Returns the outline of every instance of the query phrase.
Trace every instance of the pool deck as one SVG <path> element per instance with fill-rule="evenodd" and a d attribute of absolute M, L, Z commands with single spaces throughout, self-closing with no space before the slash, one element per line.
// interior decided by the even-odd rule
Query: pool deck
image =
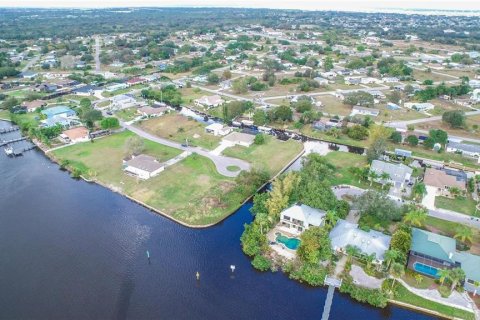
<path fill-rule="evenodd" d="M 270 230 L 267 234 L 267 240 L 268 238 L 270 248 L 278 254 L 290 260 L 295 259 L 296 255 L 296 250 L 292 250 L 288 248 L 283 244 L 277 243 L 276 238 L 276 233 L 281 233 L 287 237 L 296 238 L 299 236 L 299 233 L 293 233 L 287 228 L 281 226 L 277 226 Z"/>

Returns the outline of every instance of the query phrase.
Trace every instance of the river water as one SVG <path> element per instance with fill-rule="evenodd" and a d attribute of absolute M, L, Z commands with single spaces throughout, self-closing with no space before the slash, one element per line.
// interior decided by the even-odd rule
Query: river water
<path fill-rule="evenodd" d="M 95 184 L 75 180 L 37 151 L 31 151 L 19 158 L 7 158 L 1 149 L 0 165 L 0 319 L 320 319 L 327 290 L 323 288 L 311 288 L 290 280 L 283 273 L 259 273 L 252 268 L 249 260 L 241 251 L 239 240 L 244 224 L 251 221 L 250 204 L 245 205 L 219 225 L 206 229 L 196 230 L 183 227 L 136 204 L 121 196 Z M 431 317 L 393 306 L 380 310 L 356 302 L 336 291 L 329 319 L 432 319 Z M 229 269 L 232 264 L 237 267 L 233 275 Z M 200 271 L 200 282 L 195 279 L 196 271 Z M 147 249 L 151 255 L 150 264 L 146 256 Z M 0 140 L 14 134 L 0 135 Z M 7 126 L 6 122 L 0 122 L 1 127 Z"/>

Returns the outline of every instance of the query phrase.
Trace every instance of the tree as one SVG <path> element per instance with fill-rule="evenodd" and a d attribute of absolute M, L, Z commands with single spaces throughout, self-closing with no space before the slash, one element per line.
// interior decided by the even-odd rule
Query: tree
<path fill-rule="evenodd" d="M 386 137 L 380 137 L 378 138 L 373 140 L 370 146 L 367 150 L 367 160 L 370 164 L 373 160 L 376 160 L 380 158 L 385 152 L 387 147 L 387 142 L 385 138 Z"/>
<path fill-rule="evenodd" d="M 348 262 L 351 262 L 352 258 L 352 257 L 357 256 L 361 253 L 360 249 L 356 246 L 348 245 L 347 244 L 346 251 Z"/>
<path fill-rule="evenodd" d="M 299 248 L 297 250 L 297 254 L 302 261 L 309 264 L 315 265 L 322 261 L 326 261 L 331 257 L 332 253 L 331 245 L 330 240 L 328 233 L 324 228 L 313 226 L 303 232 L 300 237 L 301 241 Z"/>
<path fill-rule="evenodd" d="M 332 70 L 334 66 L 333 63 L 333 59 L 329 56 L 327 56 L 324 61 L 323 67 L 324 65 L 324 70 L 328 72 L 328 71 Z"/>
<path fill-rule="evenodd" d="M 258 134 L 257 134 L 254 139 L 254 144 L 259 145 L 261 145 L 265 143 L 265 138 L 264 134 L 260 134 L 262 133 Z"/>
<path fill-rule="evenodd" d="M 397 261 L 399 258 L 401 254 L 397 250 L 393 249 L 390 249 L 386 251 L 384 255 L 384 260 L 386 264 L 387 269 L 390 269 L 391 264 Z"/>
<path fill-rule="evenodd" d="M 398 91 L 393 91 L 391 94 L 387 95 L 388 100 L 393 103 L 398 104 L 399 104 L 402 98 L 402 96 L 400 92 Z"/>
<path fill-rule="evenodd" d="M 258 126 L 262 126 L 266 124 L 268 122 L 268 118 L 266 113 L 262 110 L 256 110 L 252 118 L 254 122 L 254 125 Z"/>
<path fill-rule="evenodd" d="M 450 270 L 448 269 L 441 269 L 437 271 L 437 275 L 442 286 L 444 284 L 445 280 L 450 279 Z"/>
<path fill-rule="evenodd" d="M 411 231 L 409 227 L 404 227 L 402 228 L 398 228 L 393 234 L 391 239 L 390 248 L 396 250 L 400 252 L 404 255 L 406 255 L 410 249 L 411 245 L 412 238 L 411 235 Z"/>
<path fill-rule="evenodd" d="M 417 284 L 418 285 L 419 285 L 423 282 L 424 278 L 423 276 L 419 274 L 415 274 L 414 277 Z"/>
<path fill-rule="evenodd" d="M 208 84 L 212 85 L 217 84 L 220 82 L 220 76 L 219 78 L 218 74 L 212 72 L 208 74 L 207 79 Z"/>
<path fill-rule="evenodd" d="M 357 140 L 365 140 L 368 136 L 369 134 L 368 129 L 363 126 L 359 125 L 354 125 L 354 126 L 348 129 L 347 135 L 351 138 Z"/>
<path fill-rule="evenodd" d="M 280 105 L 282 106 L 277 107 L 273 110 L 274 114 L 275 120 L 285 121 L 291 121 L 293 117 L 293 113 L 290 107 L 285 105 Z"/>
<path fill-rule="evenodd" d="M 404 266 L 401 264 L 396 262 L 392 264 L 389 270 L 389 272 L 393 279 L 392 281 L 392 285 L 391 290 L 393 290 L 396 279 L 399 278 L 403 277 L 403 276 L 405 272 Z"/>
<path fill-rule="evenodd" d="M 117 128 L 121 125 L 119 125 L 119 121 L 117 118 L 113 117 L 109 117 L 102 119 L 102 120 L 100 124 L 102 129 L 112 129 Z"/>
<path fill-rule="evenodd" d="M 85 108 L 90 108 L 92 104 L 91 105 L 91 100 L 87 98 L 82 98 L 79 103 L 80 105 L 80 107 Z"/>
<path fill-rule="evenodd" d="M 335 211 L 331 210 L 328 210 L 326 213 L 324 220 L 325 222 L 325 227 L 329 230 L 333 229 L 333 228 L 336 224 L 339 218 L 338 217 Z"/>
<path fill-rule="evenodd" d="M 138 155 L 142 153 L 144 151 L 145 147 L 144 140 L 141 138 L 137 136 L 132 136 L 127 139 L 125 145 L 125 152 L 127 156 Z"/>
<path fill-rule="evenodd" d="M 351 105 L 353 106 L 358 105 L 366 107 L 372 107 L 374 103 L 374 99 L 373 95 L 367 92 L 363 91 L 356 91 L 358 92 L 353 92 L 346 95 L 344 101 L 345 104 Z"/>
<path fill-rule="evenodd" d="M 237 94 L 242 94 L 248 92 L 248 84 L 246 78 L 241 78 L 233 80 L 232 85 L 232 90 Z"/>
<path fill-rule="evenodd" d="M 461 128 L 466 126 L 466 119 L 465 114 L 463 111 L 457 110 L 451 110 L 453 111 L 448 111 L 443 113 L 442 117 L 442 121 L 450 125 L 450 127 L 455 128 Z"/>
<path fill-rule="evenodd" d="M 417 146 L 419 142 L 419 140 L 417 136 L 415 135 L 408 135 L 406 139 L 407 143 L 411 146 Z"/>
<path fill-rule="evenodd" d="M 2 108 L 5 109 L 11 110 L 15 107 L 19 105 L 21 103 L 14 97 L 8 97 L 2 104 Z"/>
<path fill-rule="evenodd" d="M 265 235 L 260 232 L 259 226 L 255 223 L 251 223 L 250 225 L 246 224 L 244 225 L 245 229 L 240 239 L 242 245 L 242 249 L 245 254 L 249 256 L 256 256 L 260 254 L 265 251 L 265 247 L 268 247 L 267 243 L 267 239 Z"/>
<path fill-rule="evenodd" d="M 227 69 L 228 70 L 224 70 L 222 76 L 223 79 L 227 80 L 231 79 L 232 75 L 231 71 Z"/>
<path fill-rule="evenodd" d="M 466 242 L 472 243 L 473 239 L 473 233 L 472 229 L 466 226 L 460 226 L 456 231 L 454 238 L 459 240 L 464 243 L 468 243 Z"/>
<path fill-rule="evenodd" d="M 397 206 L 396 202 L 389 198 L 387 194 L 380 192 L 370 190 L 357 197 L 354 201 L 354 205 L 362 214 L 374 216 L 381 220 L 387 220 L 391 221 L 401 219 L 402 211 L 401 207 Z"/>
<path fill-rule="evenodd" d="M 419 227 L 423 226 L 426 220 L 428 215 L 426 211 L 422 209 L 417 208 L 410 211 L 405 215 L 404 220 L 405 222 L 410 224 L 410 225 Z"/>
<path fill-rule="evenodd" d="M 422 182 L 418 182 L 413 186 L 412 191 L 413 194 L 416 199 L 423 199 L 424 195 L 428 194 L 427 193 L 426 187 L 424 183 Z"/>
<path fill-rule="evenodd" d="M 276 222 L 279 221 L 279 216 L 281 211 L 288 207 L 290 203 L 290 197 L 294 189 L 298 186 L 299 178 L 296 173 L 291 172 L 282 178 L 275 179 L 272 183 L 272 189 L 270 193 L 270 198 L 266 201 L 265 205 L 268 211 L 269 216 Z"/>
<path fill-rule="evenodd" d="M 451 290 L 453 290 L 456 288 L 457 284 L 464 280 L 465 278 L 465 273 L 463 270 L 463 269 L 457 267 L 450 270 L 450 280 L 452 281 Z"/>
<path fill-rule="evenodd" d="M 391 134 L 390 138 L 394 143 L 398 144 L 402 142 L 402 136 L 400 132 L 396 131 Z"/>

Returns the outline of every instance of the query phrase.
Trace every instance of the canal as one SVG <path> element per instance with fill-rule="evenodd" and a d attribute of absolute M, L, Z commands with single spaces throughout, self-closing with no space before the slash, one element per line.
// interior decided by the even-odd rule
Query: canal
<path fill-rule="evenodd" d="M 311 288 L 290 280 L 283 273 L 259 273 L 252 268 L 249 259 L 242 253 L 239 240 L 244 225 L 252 220 L 249 202 L 219 225 L 207 229 L 197 230 L 186 228 L 155 214 L 117 194 L 97 185 L 73 179 L 38 151 L 27 151 L 22 157 L 8 158 L 1 149 L 0 161 L 0 319 L 321 319 L 327 288 Z M 429 316 L 393 306 L 380 310 L 356 302 L 336 291 L 329 319 L 433 319 Z M 235 273 L 231 272 L 230 265 L 236 265 Z M 195 277 L 197 270 L 201 274 L 198 282 Z M 147 249 L 151 256 L 150 263 L 146 256 Z M 7 126 L 6 122 L 0 122 L 0 126 Z"/>

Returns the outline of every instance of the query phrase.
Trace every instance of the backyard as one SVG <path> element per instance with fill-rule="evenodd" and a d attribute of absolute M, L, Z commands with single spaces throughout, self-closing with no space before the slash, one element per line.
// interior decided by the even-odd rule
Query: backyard
<path fill-rule="evenodd" d="M 60 163 L 72 170 L 79 170 L 86 178 L 97 180 L 113 189 L 130 196 L 174 218 L 191 225 L 205 225 L 218 222 L 235 210 L 247 196 L 237 189 L 233 179 L 227 178 L 218 173 L 213 163 L 208 159 L 195 154 L 167 168 L 157 176 L 143 181 L 125 174 L 122 169 L 122 160 L 125 155 L 125 143 L 128 138 L 134 136 L 132 132 L 127 131 L 97 140 L 93 143 L 87 142 L 55 150 L 51 153 Z M 155 157 L 160 161 L 171 159 L 181 152 L 178 150 L 145 140 L 145 149 L 144 153 Z"/>
<path fill-rule="evenodd" d="M 275 175 L 301 152 L 302 148 L 302 144 L 294 140 L 282 141 L 270 136 L 265 136 L 265 143 L 261 145 L 257 145 L 253 144 L 251 147 L 236 146 L 228 148 L 223 151 L 224 155 L 245 160 L 253 164 L 253 167 L 259 169 L 268 171 L 271 177 Z"/>
<path fill-rule="evenodd" d="M 186 143 L 187 138 L 189 144 L 192 145 L 199 146 L 206 149 L 211 150 L 215 149 L 218 145 L 221 138 L 205 132 L 205 125 L 195 120 L 179 114 L 173 113 L 161 117 L 139 122 L 140 127 L 151 133 L 161 137 L 181 143 Z"/>

